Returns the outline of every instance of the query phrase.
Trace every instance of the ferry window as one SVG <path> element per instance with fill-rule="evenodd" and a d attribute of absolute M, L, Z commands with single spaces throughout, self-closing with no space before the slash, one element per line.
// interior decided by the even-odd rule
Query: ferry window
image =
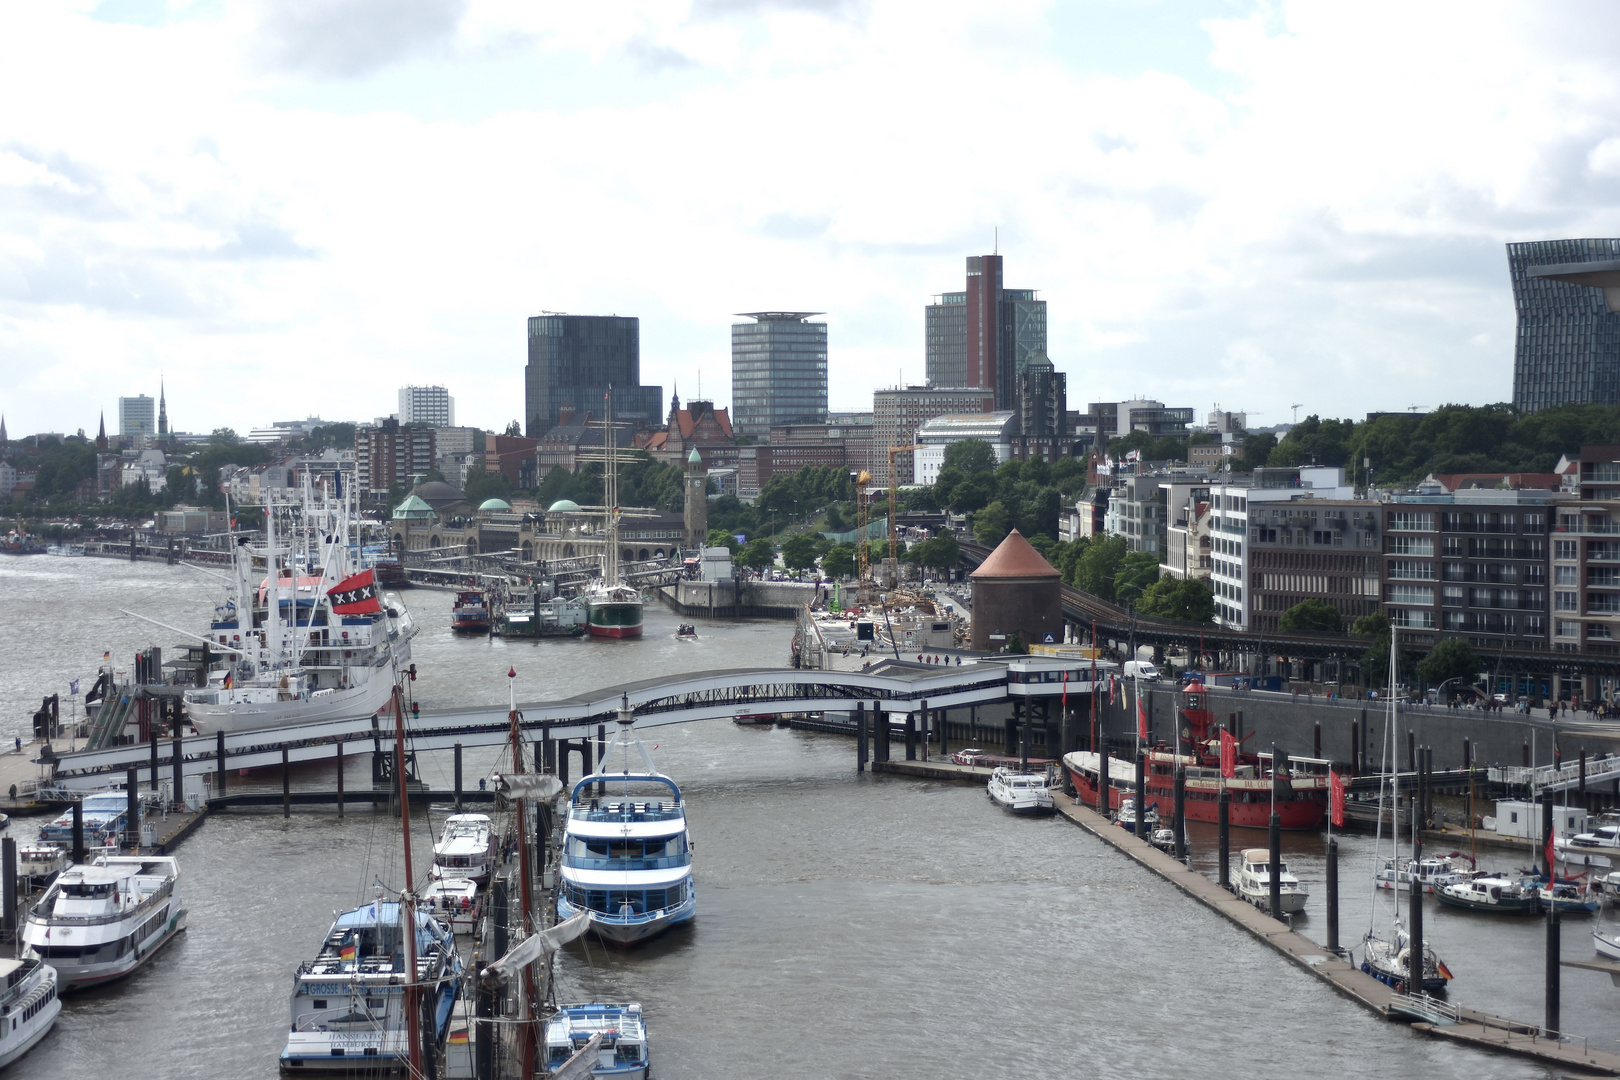
<path fill-rule="evenodd" d="M 367 1009 L 373 1011 L 382 1011 L 385 1007 L 383 999 L 371 998 L 366 998 L 366 1005 Z"/>
<path fill-rule="evenodd" d="M 322 1009 L 326 1008 L 326 998 L 315 998 L 315 1007 L 318 1009 Z"/>

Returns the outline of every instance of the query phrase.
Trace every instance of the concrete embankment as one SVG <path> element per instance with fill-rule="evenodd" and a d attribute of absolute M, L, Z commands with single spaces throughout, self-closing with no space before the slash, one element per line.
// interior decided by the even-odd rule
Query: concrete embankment
<path fill-rule="evenodd" d="M 665 604 L 681 615 L 705 618 L 794 618 L 798 611 L 817 598 L 820 587 L 808 583 L 759 581 L 755 580 L 722 582 L 683 581 L 658 588 L 658 594 Z"/>

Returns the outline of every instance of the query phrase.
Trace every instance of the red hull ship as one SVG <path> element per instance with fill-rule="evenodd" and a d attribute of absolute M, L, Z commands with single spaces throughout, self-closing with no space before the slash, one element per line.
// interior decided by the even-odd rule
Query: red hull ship
<path fill-rule="evenodd" d="M 1178 754 L 1162 744 L 1147 753 L 1146 800 L 1167 821 L 1174 815 L 1174 773 L 1178 762 L 1185 770 L 1185 809 L 1187 820 L 1218 824 L 1218 798 L 1222 786 L 1218 734 L 1204 699 L 1206 692 L 1201 684 L 1191 683 L 1183 690 L 1184 704 L 1178 711 L 1190 730 L 1195 754 Z M 1329 784 L 1327 760 L 1292 757 L 1280 781 L 1275 804 L 1281 827 L 1286 830 L 1313 830 L 1321 827 L 1326 815 Z M 1230 798 L 1229 822 L 1232 827 L 1268 829 L 1273 804 L 1271 755 L 1237 755 L 1235 775 L 1223 781 Z M 1082 750 L 1064 756 L 1064 764 L 1084 805 L 1096 807 L 1098 788 L 1098 754 Z M 1132 760 L 1110 757 L 1109 809 L 1118 809 L 1121 799 L 1134 796 L 1135 764 Z"/>

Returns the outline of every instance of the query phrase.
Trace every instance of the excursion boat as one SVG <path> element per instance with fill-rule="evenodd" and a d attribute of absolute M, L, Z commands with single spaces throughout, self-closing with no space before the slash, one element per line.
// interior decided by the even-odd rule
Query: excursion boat
<path fill-rule="evenodd" d="M 1359 970 L 1400 992 L 1407 992 L 1410 973 L 1410 939 L 1404 928 L 1397 927 L 1394 942 L 1369 934 L 1363 942 L 1363 957 Z M 1424 945 L 1422 964 L 1422 992 L 1436 994 L 1445 992 L 1453 976 L 1431 947 Z"/>
<path fill-rule="evenodd" d="M 18 959 L 0 958 L 0 975 L 3 979 L 3 988 L 0 992 L 0 1069 L 23 1055 L 50 1031 L 61 1009 L 58 991 L 58 975 L 54 967 L 35 958 Z"/>
<path fill-rule="evenodd" d="M 1134 796 L 1125 796 L 1121 800 L 1114 822 L 1134 834 L 1136 826 L 1136 801 Z M 1145 830 L 1152 830 L 1160 824 L 1160 818 L 1155 808 L 1146 805 L 1143 812 L 1143 826 Z"/>
<path fill-rule="evenodd" d="M 186 714 L 199 733 L 235 732 L 314 722 L 369 718 L 386 706 L 393 691 L 395 671 L 408 663 L 416 625 L 395 594 L 381 591 L 374 568 L 356 570 L 346 538 L 352 528 L 348 504 L 314 497 L 306 482 L 301 505 L 270 505 L 264 516 L 266 541 L 262 546 L 244 542 L 235 545 L 234 595 L 220 604 L 204 638 L 208 672 L 206 685 L 184 692 Z M 303 527 L 292 531 L 307 547 L 278 544 L 278 519 L 290 512 Z M 270 571 L 254 586 L 254 558 L 261 559 Z"/>
<path fill-rule="evenodd" d="M 599 770 L 573 784 L 567 806 L 557 899 L 557 919 L 561 923 L 581 911 L 590 911 L 592 931 L 608 942 L 626 945 L 646 941 L 668 928 L 693 919 L 696 908 L 692 855 L 683 800 L 677 783 L 654 768 L 647 750 L 636 735 L 627 699 L 619 708 L 618 727 L 602 757 Z M 607 771 L 616 756 L 623 758 L 620 771 Z M 639 755 L 640 768 L 631 769 L 630 751 Z M 591 794 L 598 783 L 605 785 L 605 797 Z"/>
<path fill-rule="evenodd" d="M 421 892 L 421 903 L 438 918 L 449 925 L 454 933 L 471 934 L 475 932 L 482 909 L 477 883 L 467 878 L 440 878 L 429 883 Z"/>
<path fill-rule="evenodd" d="M 130 975 L 186 926 L 187 913 L 178 896 L 178 860 L 163 856 L 103 856 L 88 864 L 75 864 L 62 871 L 29 913 L 22 936 L 26 956 L 41 959 L 56 969 L 62 993 Z"/>
<path fill-rule="evenodd" d="M 466 879 L 476 882 L 482 882 L 488 879 L 495 860 L 495 844 L 493 824 L 489 816 L 482 814 L 456 814 L 446 818 L 439 840 L 434 847 L 433 877 L 444 879 Z"/>
<path fill-rule="evenodd" d="M 81 802 L 81 822 L 86 850 L 100 850 L 116 855 L 128 829 L 128 794 L 123 791 L 102 791 L 85 796 Z M 58 816 L 40 829 L 39 841 L 66 850 L 73 840 L 73 814 L 70 810 Z"/>
<path fill-rule="evenodd" d="M 67 847 L 40 840 L 19 844 L 17 858 L 17 874 L 19 878 L 37 882 L 46 881 L 54 876 L 69 863 L 69 853 Z"/>
<path fill-rule="evenodd" d="M 1050 776 L 1045 773 L 1021 773 L 1007 767 L 996 767 L 987 783 L 987 795 L 990 800 L 1013 813 L 1027 815 L 1052 813 L 1056 809 L 1050 788 Z"/>
<path fill-rule="evenodd" d="M 459 591 L 452 606 L 451 619 L 451 628 L 453 632 L 487 634 L 491 627 L 491 614 L 484 592 L 476 590 Z"/>
<path fill-rule="evenodd" d="M 290 1002 L 291 1028 L 279 1060 L 282 1073 L 383 1072 L 407 1070 L 410 1059 L 406 1010 L 405 920 L 401 903 L 381 900 L 337 915 L 316 956 L 298 967 Z M 415 984 L 426 987 L 426 1018 L 432 1027 L 426 1032 L 435 1046 L 443 1046 L 460 984 L 462 963 L 450 932 L 429 910 L 414 908 L 416 973 Z"/>
<path fill-rule="evenodd" d="M 1229 796 L 1229 823 L 1232 827 L 1266 829 L 1274 805 L 1284 830 L 1300 831 L 1320 829 L 1327 812 L 1330 761 L 1290 756 L 1277 779 L 1273 797 L 1273 762 L 1270 754 L 1239 754 L 1236 760 L 1235 776 L 1223 781 Z M 1194 753 L 1181 753 L 1161 745 L 1146 754 L 1146 799 L 1163 817 L 1174 813 L 1174 780 L 1178 765 L 1185 772 L 1185 811 L 1187 820 L 1217 824 L 1222 785 L 1218 737 L 1213 714 L 1206 706 L 1207 689 L 1200 683 L 1190 682 L 1182 689 L 1179 710 L 1182 731 L 1189 732 Z M 1064 755 L 1063 761 L 1070 774 L 1081 803 L 1097 805 L 1099 761 L 1094 751 L 1077 751 Z M 1108 806 L 1117 810 L 1120 800 L 1134 791 L 1135 762 L 1110 756 Z"/>
<path fill-rule="evenodd" d="M 1452 856 L 1430 856 L 1419 859 L 1415 868 L 1411 859 L 1401 860 L 1398 870 L 1394 860 L 1385 860 L 1383 867 L 1376 873 L 1375 884 L 1378 889 L 1410 892 L 1415 877 L 1423 893 L 1432 894 L 1438 886 L 1461 883 L 1472 877 L 1472 870 L 1462 870 Z"/>
<path fill-rule="evenodd" d="M 498 628 L 501 636 L 515 638 L 576 637 L 586 633 L 587 614 L 583 601 L 556 596 L 542 599 L 540 588 L 531 586 L 528 591 L 517 595 L 505 606 Z"/>
<path fill-rule="evenodd" d="M 1234 883 L 1240 896 L 1264 910 L 1270 909 L 1270 887 L 1272 868 L 1269 861 L 1269 849 L 1251 848 L 1241 852 L 1241 864 Z M 1286 862 L 1276 864 L 1280 911 L 1285 914 L 1295 914 L 1304 910 L 1308 897 L 1308 891 L 1288 868 Z"/>
<path fill-rule="evenodd" d="M 1535 890 L 1510 879 L 1494 876 L 1482 876 L 1456 883 L 1437 887 L 1433 895 L 1443 904 L 1464 910 L 1509 915 L 1534 915 L 1541 909 Z"/>
<path fill-rule="evenodd" d="M 1535 890 L 1541 911 L 1555 907 L 1561 913 L 1576 915 L 1596 913 L 1600 905 L 1598 893 L 1589 888 L 1585 888 L 1569 882 L 1559 882 L 1549 887 L 1544 885 Z"/>
<path fill-rule="evenodd" d="M 593 1037 L 600 1036 L 596 1061 L 589 1075 L 618 1080 L 648 1080 L 650 1068 L 645 1026 L 640 1003 L 618 1003 L 562 1004 L 545 1022 L 544 1038 L 546 1059 L 543 1068 L 551 1074 L 586 1047 Z"/>
<path fill-rule="evenodd" d="M 1615 960 L 1620 960 L 1620 933 L 1613 924 L 1607 924 L 1593 931 L 1593 940 L 1594 950 L 1599 954 Z"/>
<path fill-rule="evenodd" d="M 584 596 L 587 619 L 587 632 L 594 637 L 631 638 L 641 637 L 643 632 L 644 603 L 639 589 L 630 586 L 603 582 L 589 589 Z"/>

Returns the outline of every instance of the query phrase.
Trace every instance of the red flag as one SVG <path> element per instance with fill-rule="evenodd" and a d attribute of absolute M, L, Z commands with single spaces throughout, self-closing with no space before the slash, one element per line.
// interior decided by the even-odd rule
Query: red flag
<path fill-rule="evenodd" d="M 1137 722 L 1139 738 L 1144 742 L 1149 739 L 1147 714 L 1145 708 L 1145 703 L 1138 690 L 1137 705 Z"/>
<path fill-rule="evenodd" d="M 373 571 L 369 569 L 344 579 L 327 592 L 334 614 L 359 614 L 380 613 L 382 609 L 378 597 Z"/>
<path fill-rule="evenodd" d="M 1067 705 L 1067 693 L 1068 671 L 1062 672 L 1062 692 L 1061 705 L 1066 713 Z"/>
<path fill-rule="evenodd" d="M 1111 674 L 1109 677 L 1109 704 L 1112 705 L 1116 703 L 1116 693 L 1118 686 L 1118 681 L 1116 677 Z"/>
<path fill-rule="evenodd" d="M 1333 825 L 1342 828 L 1344 824 L 1344 815 L 1346 794 L 1343 780 L 1336 771 L 1330 769 L 1329 777 L 1330 785 L 1330 818 Z"/>
<path fill-rule="evenodd" d="M 1554 868 L 1556 827 L 1549 829 L 1545 842 L 1544 851 L 1548 875 L 1548 882 L 1549 888 L 1556 881 Z"/>
<path fill-rule="evenodd" d="M 1227 731 L 1223 727 L 1220 731 L 1220 765 L 1221 775 L 1225 778 L 1233 778 L 1235 775 L 1238 743 L 1236 739 Z"/>

